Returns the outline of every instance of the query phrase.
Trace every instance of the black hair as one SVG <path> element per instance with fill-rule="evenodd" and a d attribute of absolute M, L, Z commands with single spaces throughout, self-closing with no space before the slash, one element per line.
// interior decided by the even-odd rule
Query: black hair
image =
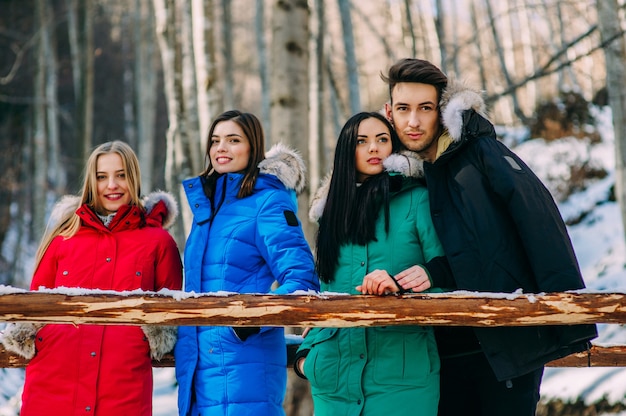
<path fill-rule="evenodd" d="M 389 226 L 389 206 L 390 176 L 385 172 L 368 178 L 358 187 L 355 157 L 359 125 L 364 119 L 375 118 L 383 122 L 390 132 L 393 152 L 401 148 L 401 143 L 393 127 L 382 114 L 375 112 L 360 112 L 351 117 L 344 125 L 338 137 L 334 158 L 334 166 L 329 186 L 328 194 L 323 213 L 319 221 L 319 227 L 316 239 L 316 268 L 321 280 L 327 283 L 333 280 L 338 261 L 339 250 L 342 245 L 349 243 L 364 245 L 371 241 L 376 241 L 375 225 L 382 207 L 385 217 L 385 228 L 387 233 Z"/>

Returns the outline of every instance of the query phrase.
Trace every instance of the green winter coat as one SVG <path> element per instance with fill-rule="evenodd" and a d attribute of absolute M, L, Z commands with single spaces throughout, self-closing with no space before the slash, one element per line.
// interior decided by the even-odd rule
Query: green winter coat
<path fill-rule="evenodd" d="M 304 374 L 310 382 L 316 416 L 373 415 L 436 415 L 439 397 L 439 358 L 432 328 L 420 326 L 391 326 L 387 327 L 331 328 L 313 328 L 305 338 L 299 351 L 309 350 L 304 366 Z M 416 264 L 422 264 L 434 257 L 444 255 L 430 217 L 427 189 L 415 180 L 405 179 L 405 187 L 390 198 L 390 234 L 385 235 L 384 216 L 380 215 L 376 225 L 378 241 L 373 241 L 364 246 L 348 244 L 340 249 L 339 262 L 334 281 L 329 284 L 322 284 L 321 291 L 358 294 L 354 287 L 361 284 L 365 275 L 377 269 L 385 270 L 392 276 Z"/>

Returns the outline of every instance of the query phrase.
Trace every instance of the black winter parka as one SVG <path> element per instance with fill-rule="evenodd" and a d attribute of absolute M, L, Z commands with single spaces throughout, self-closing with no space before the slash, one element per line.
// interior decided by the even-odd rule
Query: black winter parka
<path fill-rule="evenodd" d="M 511 293 L 520 289 L 525 293 L 559 292 L 585 288 L 584 284 L 567 230 L 551 194 L 523 161 L 497 139 L 493 125 L 480 114 L 483 104 L 481 96 L 458 85 L 452 85 L 442 97 L 442 119 L 452 138 L 452 143 L 434 163 L 424 162 L 424 171 L 429 194 L 432 219 L 453 273 L 432 273 L 433 286 L 458 290 Z M 588 348 L 590 340 L 598 336 L 595 325 L 472 328 L 498 379 L 505 380 L 517 377 L 539 368 L 548 362 Z M 462 345 L 463 341 L 455 336 L 455 332 L 461 336 L 463 329 L 446 328 L 439 332 L 438 342 Z M 440 344 L 440 350 L 445 351 L 448 346 Z"/>

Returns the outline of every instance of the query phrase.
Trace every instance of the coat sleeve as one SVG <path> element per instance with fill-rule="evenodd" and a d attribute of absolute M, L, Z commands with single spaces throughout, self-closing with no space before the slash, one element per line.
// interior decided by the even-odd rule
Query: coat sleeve
<path fill-rule="evenodd" d="M 266 199 L 260 208 L 257 220 L 256 244 L 262 256 L 270 268 L 275 279 L 281 285 L 272 293 L 285 294 L 300 290 L 319 290 L 319 281 L 315 272 L 314 260 L 308 244 L 304 236 L 300 221 L 296 215 L 297 210 L 294 197 L 288 191 L 276 190 Z"/>
<path fill-rule="evenodd" d="M 423 257 L 427 262 L 436 257 L 441 256 L 445 253 L 440 242 L 433 224 L 430 212 L 430 207 L 428 197 L 428 193 L 424 188 L 424 192 L 421 193 L 416 207 L 416 215 L 417 219 L 416 223 L 417 227 L 417 231 L 422 249 Z"/>
<path fill-rule="evenodd" d="M 162 230 L 163 232 L 159 246 L 158 257 L 155 261 L 156 273 L 155 290 L 165 289 L 178 290 L 182 289 L 182 264 L 181 259 L 176 242 L 166 230 Z"/>
<path fill-rule="evenodd" d="M 478 159 L 482 161 L 482 169 L 492 190 L 501 202 L 503 207 L 510 216 L 522 243 L 533 272 L 538 290 L 544 292 L 571 290 L 585 288 L 573 247 L 563 220 L 552 196 L 540 180 L 522 160 L 498 140 L 477 140 Z"/>

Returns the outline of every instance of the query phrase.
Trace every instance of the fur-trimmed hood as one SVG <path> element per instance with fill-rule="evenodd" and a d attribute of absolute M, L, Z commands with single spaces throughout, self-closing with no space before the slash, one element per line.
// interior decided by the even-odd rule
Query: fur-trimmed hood
<path fill-rule="evenodd" d="M 281 143 L 276 143 L 266 154 L 266 158 L 258 164 L 260 173 L 274 175 L 284 184 L 286 188 L 294 190 L 298 194 L 304 190 L 306 183 L 306 166 L 300 154 L 295 150 Z"/>
<path fill-rule="evenodd" d="M 389 156 L 383 161 L 383 165 L 386 171 L 390 173 L 397 173 L 407 177 L 419 178 L 423 177 L 424 172 L 423 167 L 423 161 L 417 157 L 416 153 L 408 151 L 400 151 Z M 309 212 L 309 220 L 313 222 L 318 222 L 323 213 L 328 196 L 332 171 L 323 179 L 320 186 L 311 200 Z"/>
<path fill-rule="evenodd" d="M 447 87 L 444 90 L 440 102 L 441 116 L 443 124 L 447 129 L 453 141 L 457 142 L 461 139 L 463 130 L 463 113 L 467 110 L 473 109 L 482 116 L 486 118 L 486 106 L 481 92 L 468 86 L 462 82 L 454 79 L 449 79 Z"/>
<path fill-rule="evenodd" d="M 179 212 L 177 203 L 174 197 L 170 193 L 163 191 L 155 191 L 143 197 L 141 202 L 146 210 L 147 216 L 158 217 L 162 227 L 167 229 L 173 225 Z M 62 197 L 58 203 L 54 207 L 50 216 L 48 227 L 52 228 L 61 222 L 63 218 L 67 218 L 79 208 L 81 203 L 81 197 L 74 195 L 67 195 Z M 164 207 L 155 209 L 159 202 L 163 202 Z"/>

